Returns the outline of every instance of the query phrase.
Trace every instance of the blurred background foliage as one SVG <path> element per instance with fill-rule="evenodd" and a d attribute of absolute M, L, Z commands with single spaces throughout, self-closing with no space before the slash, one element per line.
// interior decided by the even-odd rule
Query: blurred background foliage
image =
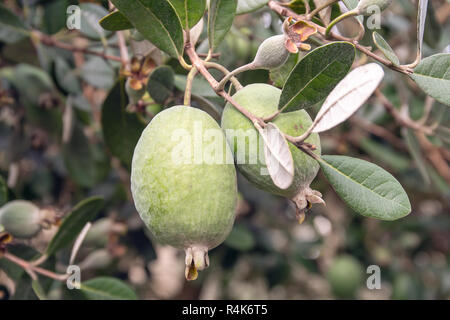
<path fill-rule="evenodd" d="M 450 184 L 448 174 L 450 135 L 450 109 L 435 101 L 428 117 L 426 95 L 409 79 L 388 69 L 381 90 L 403 112 L 409 112 L 412 119 L 425 119 L 427 123 L 438 125 L 434 135 L 427 137 L 398 124 L 375 99 L 370 99 L 360 111 L 345 124 L 321 135 L 323 153 L 349 155 L 369 160 L 385 168 L 399 180 L 409 195 L 413 210 L 409 216 L 394 222 L 384 222 L 357 216 L 339 199 L 320 172 L 312 187 L 323 192 L 327 207 L 314 206 L 302 225 L 296 224 L 294 207 L 287 201 L 254 188 L 239 175 L 240 196 L 235 227 L 226 242 L 210 252 L 211 266 L 193 282 L 185 282 L 183 252 L 156 244 L 136 213 L 129 190 L 129 167 L 133 148 L 142 128 L 163 108 L 182 103 L 186 72 L 178 63 L 128 31 L 122 32 L 130 45 L 130 55 L 139 58 L 149 55 L 158 67 L 152 71 L 147 87 L 150 94 L 143 103 L 132 105 L 121 101 L 120 61 L 66 49 L 1 30 L 0 35 L 0 186 L 7 190 L 8 200 L 24 199 L 64 215 L 78 202 L 92 195 L 102 196 L 106 202 L 88 234 L 75 263 L 81 267 L 83 280 L 101 276 L 115 277 L 128 283 L 141 299 L 318 299 L 341 298 L 376 299 L 450 299 Z M 20 17 L 21 22 L 61 42 L 111 56 L 120 57 L 117 34 L 98 28 L 97 21 L 108 13 L 108 1 L 33 0 L 23 1 L 5 0 L 1 4 Z M 253 13 L 237 16 L 230 32 L 217 50 L 220 55 L 218 62 L 231 70 L 252 60 L 260 43 L 269 36 L 280 33 L 280 19 L 266 7 Z M 382 29 L 376 30 L 385 37 L 403 63 L 415 60 L 416 1 L 398 0 L 382 15 Z M 450 3 L 444 0 L 431 0 L 425 34 L 424 57 L 441 51 L 450 43 Z M 8 271 L 0 263 L 0 283 L 3 298 L 36 299 L 26 275 Z M 192 104 L 219 119 L 224 102 L 199 76 L 194 84 Z M 246 72 L 238 77 L 242 83 L 266 82 L 281 86 L 299 57 L 293 54 L 284 68 L 273 72 L 261 70 Z M 7 248 L 24 258 L 44 249 L 58 228 L 54 226 L 30 240 L 15 240 Z M 76 290 L 66 290 L 64 283 L 47 279 L 41 283 L 48 297 L 53 299 L 78 298 Z M 82 30 L 66 30 L 67 7 L 71 4 L 80 5 L 82 10 Z M 366 288 L 367 266 L 376 264 L 381 268 L 381 290 L 370 290 Z M 47 261 L 46 268 L 64 273 L 71 250 L 66 249 Z M 198 52 L 207 53 L 208 42 L 205 29 L 198 44 Z M 304 9 L 303 1 L 294 0 L 291 7 L 301 14 Z M 361 44 L 373 46 L 371 31 L 367 33 Z M 438 164 L 433 157 L 438 149 L 445 162 Z M 357 64 L 364 64 L 367 58 L 360 55 Z M 309 109 L 311 115 L 318 111 Z"/>

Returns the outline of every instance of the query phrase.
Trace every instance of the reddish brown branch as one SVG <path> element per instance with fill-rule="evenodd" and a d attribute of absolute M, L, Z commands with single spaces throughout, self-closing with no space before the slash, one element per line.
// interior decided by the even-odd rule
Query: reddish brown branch
<path fill-rule="evenodd" d="M 406 74 L 410 74 L 413 72 L 410 68 L 403 66 L 396 66 L 390 61 L 373 53 L 367 48 L 359 44 L 357 40 L 349 38 L 330 32 L 329 37 L 331 39 L 350 42 L 360 51 L 374 59 L 383 64 L 387 67 L 399 72 Z M 278 2 L 270 0 L 268 3 L 269 8 L 280 15 L 284 17 L 292 17 L 297 20 L 307 20 L 307 17 L 303 15 L 300 15 L 285 7 Z M 325 38 L 325 30 L 327 29 L 309 20 L 309 23 L 313 24 L 317 29 L 320 34 Z"/>

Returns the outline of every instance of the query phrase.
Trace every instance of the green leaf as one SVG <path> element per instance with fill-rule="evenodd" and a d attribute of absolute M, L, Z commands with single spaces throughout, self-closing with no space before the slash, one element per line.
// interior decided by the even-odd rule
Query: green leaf
<path fill-rule="evenodd" d="M 145 127 L 144 123 L 140 121 L 136 114 L 129 113 L 125 110 L 128 104 L 128 98 L 125 91 L 125 83 L 124 79 L 120 79 L 112 89 L 103 104 L 102 109 L 102 119 L 101 119 L 103 134 L 105 142 L 112 154 L 118 158 L 128 167 L 130 166 L 134 148 L 142 132 Z"/>
<path fill-rule="evenodd" d="M 111 13 L 110 13 L 102 18 L 103 19 L 100 19 L 99 23 L 105 30 L 114 31 L 119 31 L 123 30 L 132 29 L 133 28 L 133 24 L 119 11 L 115 11 Z"/>
<path fill-rule="evenodd" d="M 84 187 L 92 187 L 97 181 L 97 174 L 95 162 L 91 147 L 91 144 L 85 135 L 80 125 L 79 126 L 76 122 L 73 127 L 71 137 L 69 142 L 63 145 L 62 149 L 62 153 L 65 165 L 66 166 L 71 179 L 73 179 L 77 185 Z"/>
<path fill-rule="evenodd" d="M 153 71 L 149 78 L 147 85 L 147 90 L 150 95 L 155 102 L 162 104 L 171 96 L 174 88 L 174 72 L 171 67 L 167 66 L 160 66 Z"/>
<path fill-rule="evenodd" d="M 237 15 L 248 13 L 256 10 L 261 8 L 267 4 L 269 0 L 238 0 L 236 12 Z"/>
<path fill-rule="evenodd" d="M 411 206 L 408 197 L 406 193 L 398 181 L 390 174 L 380 167 L 364 160 L 343 156 L 322 156 L 319 163 L 325 175 L 335 190 L 348 206 L 361 215 L 378 219 L 391 221 L 401 218 L 407 215 L 411 212 Z"/>
<path fill-rule="evenodd" d="M 0 42 L 13 43 L 18 41 L 29 35 L 27 28 L 20 18 L 10 11 L 7 7 L 0 3 Z"/>
<path fill-rule="evenodd" d="M 297 64 L 290 74 L 282 91 L 279 104 L 279 109 L 283 112 L 293 111 L 310 107 L 325 98 L 342 79 L 343 79 L 350 69 L 355 57 L 355 47 L 351 44 L 347 42 L 334 42 L 329 44 L 319 47 L 308 54 Z"/>
<path fill-rule="evenodd" d="M 80 6 L 81 11 L 80 22 L 80 32 L 84 35 L 92 39 L 98 40 L 109 36 L 112 32 L 104 30 L 100 25 L 99 21 L 102 17 L 108 14 L 108 11 L 103 7 L 99 5 L 92 3 L 81 3 Z"/>
<path fill-rule="evenodd" d="M 91 197 L 79 202 L 64 219 L 57 232 L 50 242 L 45 252 L 46 255 L 49 256 L 71 244 L 76 238 L 86 224 L 94 219 L 104 205 L 104 200 L 99 197 Z"/>
<path fill-rule="evenodd" d="M 209 45 L 211 49 L 216 49 L 223 40 L 230 29 L 232 25 L 236 11 L 237 5 L 237 0 L 210 0 L 210 3 L 208 11 L 208 33 Z"/>
<path fill-rule="evenodd" d="M 450 54 L 445 53 L 441 53 L 423 59 L 415 69 L 411 77 L 423 91 L 440 102 L 449 106 L 450 106 Z"/>
<path fill-rule="evenodd" d="M 382 36 L 375 31 L 373 33 L 373 40 L 378 49 L 383 53 L 385 57 L 395 65 L 399 65 L 400 63 L 398 58 L 391 47 L 390 46 Z"/>
<path fill-rule="evenodd" d="M 182 25 L 184 29 L 191 28 L 196 25 L 203 16 L 206 8 L 206 0 L 167 0 L 171 3 L 179 17 Z"/>
<path fill-rule="evenodd" d="M 47 2 L 43 3 L 44 11 L 44 15 L 43 19 L 45 23 L 45 30 L 50 34 L 55 34 L 66 26 L 67 13 L 67 9 L 70 5 L 69 0 L 58 0 L 56 1 Z"/>
<path fill-rule="evenodd" d="M 34 292 L 39 299 L 40 300 L 47 300 L 47 298 L 43 288 L 42 287 L 39 281 L 39 280 L 35 279 L 37 280 L 32 280 L 32 288 Z"/>
<path fill-rule="evenodd" d="M 128 285 L 121 281 L 117 279 L 110 277 L 99 277 L 81 283 L 80 289 L 87 299 L 92 300 L 136 300 L 137 298 L 135 293 Z"/>
<path fill-rule="evenodd" d="M 8 188 L 6 183 L 3 177 L 1 175 L 0 177 L 0 206 L 3 206 L 8 200 Z"/>
<path fill-rule="evenodd" d="M 144 37 L 160 49 L 176 59 L 183 54 L 184 39 L 180 20 L 171 4 L 166 1 L 159 1 L 137 0 L 133 1 L 125 0 L 113 0 L 111 1 Z"/>

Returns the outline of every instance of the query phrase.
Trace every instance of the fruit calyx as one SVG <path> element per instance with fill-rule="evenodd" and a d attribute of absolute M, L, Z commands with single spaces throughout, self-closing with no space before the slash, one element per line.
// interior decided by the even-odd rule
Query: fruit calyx
<path fill-rule="evenodd" d="M 322 194 L 318 191 L 314 190 L 309 187 L 306 187 L 301 190 L 291 199 L 294 203 L 296 207 L 296 217 L 299 223 L 302 224 L 306 217 L 306 213 L 312 206 L 312 204 L 321 204 L 326 205 L 325 201 L 322 198 Z"/>
<path fill-rule="evenodd" d="M 185 276 L 188 281 L 196 280 L 198 276 L 198 272 L 208 267 L 209 263 L 208 248 L 204 246 L 195 246 L 195 245 L 185 249 L 186 256 L 185 259 L 186 268 L 185 269 Z"/>

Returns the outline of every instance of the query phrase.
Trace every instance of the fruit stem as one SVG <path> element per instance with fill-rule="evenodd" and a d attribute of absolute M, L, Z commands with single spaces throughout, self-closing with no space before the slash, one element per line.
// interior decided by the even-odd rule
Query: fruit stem
<path fill-rule="evenodd" d="M 330 0 L 328 1 L 322 5 L 316 8 L 307 15 L 307 20 L 311 20 L 315 15 L 324 9 L 330 6 L 339 1 L 340 0 Z"/>
<path fill-rule="evenodd" d="M 246 71 L 255 69 L 254 61 L 250 63 L 239 67 L 232 71 L 223 78 L 219 83 L 217 90 L 223 90 L 226 83 L 233 77 L 238 74 Z"/>
<path fill-rule="evenodd" d="M 197 68 L 194 66 L 193 66 L 188 75 L 187 78 L 185 90 L 184 101 L 184 105 L 186 106 L 190 106 L 191 102 L 192 88 L 193 82 L 195 77 L 198 72 Z"/>
<path fill-rule="evenodd" d="M 230 74 L 231 72 L 223 66 L 217 63 L 213 62 L 206 62 L 205 60 L 204 66 L 205 64 L 206 68 L 212 68 L 216 69 L 220 71 L 226 76 Z M 230 79 L 230 80 L 236 89 L 238 91 L 243 88 L 242 84 L 240 83 L 236 77 L 232 76 Z"/>
<path fill-rule="evenodd" d="M 350 17 L 356 16 L 360 14 L 359 13 L 356 9 L 349 11 L 339 16 L 330 23 L 327 27 L 325 33 L 325 37 L 328 37 L 332 27 L 341 21 Z"/>

